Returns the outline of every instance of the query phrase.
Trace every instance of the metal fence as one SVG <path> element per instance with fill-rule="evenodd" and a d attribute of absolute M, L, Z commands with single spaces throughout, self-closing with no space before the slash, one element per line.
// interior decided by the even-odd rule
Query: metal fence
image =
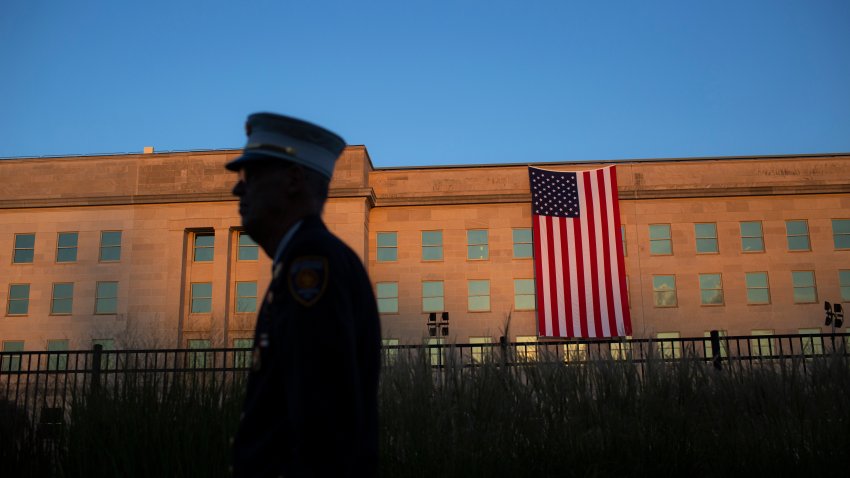
<path fill-rule="evenodd" d="M 130 385 L 149 386 L 157 390 L 167 390 L 170 385 L 178 384 L 202 390 L 230 385 L 245 380 L 251 361 L 251 349 L 194 349 L 104 350 L 97 344 L 93 350 L 13 352 L 0 352 L 0 420 L 11 420 L 24 415 L 26 420 L 48 433 L 51 427 L 61 424 L 73 400 L 100 391 L 115 393 Z M 724 336 L 714 333 L 710 337 L 657 339 L 599 340 L 542 340 L 535 342 L 501 342 L 474 344 L 389 345 L 382 350 L 385 367 L 417 361 L 430 365 L 436 373 L 448 367 L 474 368 L 488 363 L 500 366 L 523 366 L 535 363 L 581 364 L 597 360 L 630 361 L 640 365 L 649 360 L 675 361 L 698 360 L 722 370 L 726 361 L 747 366 L 793 360 L 809 361 L 824 356 L 850 357 L 850 333 L 805 335 Z"/>

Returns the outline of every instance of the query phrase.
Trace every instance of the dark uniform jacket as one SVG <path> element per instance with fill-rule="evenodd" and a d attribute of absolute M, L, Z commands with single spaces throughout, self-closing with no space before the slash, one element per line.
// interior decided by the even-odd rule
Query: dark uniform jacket
<path fill-rule="evenodd" d="M 360 260 L 352 250 L 329 232 L 319 217 L 306 217 L 273 266 L 273 277 L 259 312 L 255 333 L 253 359 L 243 413 L 234 444 L 234 477 L 282 476 L 291 477 L 316 477 L 375 476 L 377 471 L 377 391 L 380 362 L 380 333 L 377 307 L 369 279 Z"/>

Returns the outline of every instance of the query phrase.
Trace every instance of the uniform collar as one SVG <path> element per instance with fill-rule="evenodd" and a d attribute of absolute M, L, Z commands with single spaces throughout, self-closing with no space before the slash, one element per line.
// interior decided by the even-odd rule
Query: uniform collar
<path fill-rule="evenodd" d="M 279 244 L 276 250 L 274 257 L 273 264 L 275 264 L 279 262 L 286 247 L 291 240 L 295 233 L 299 228 L 304 220 L 298 220 L 290 227 L 284 235 Z"/>

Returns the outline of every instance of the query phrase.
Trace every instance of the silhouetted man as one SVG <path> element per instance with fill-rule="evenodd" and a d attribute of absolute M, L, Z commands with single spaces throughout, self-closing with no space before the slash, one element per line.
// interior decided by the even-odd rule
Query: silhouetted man
<path fill-rule="evenodd" d="M 318 126 L 293 118 L 267 113 L 249 115 L 246 127 L 248 142 L 242 155 L 225 166 L 240 175 L 232 193 L 239 198 L 239 210 L 245 230 L 273 260 L 273 276 L 257 318 L 252 365 L 243 412 L 234 444 L 234 475 L 238 477 L 315 477 L 376 476 L 377 467 L 377 390 L 380 361 L 380 334 L 377 307 L 368 276 L 356 254 L 328 230 L 320 218 L 335 163 L 346 144 L 338 135 Z"/>

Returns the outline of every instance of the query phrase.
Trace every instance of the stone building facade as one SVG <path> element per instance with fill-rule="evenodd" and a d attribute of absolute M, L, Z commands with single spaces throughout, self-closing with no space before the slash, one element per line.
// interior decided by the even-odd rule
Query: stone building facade
<path fill-rule="evenodd" d="M 0 165 L 0 335 L 4 350 L 84 349 L 99 341 L 109 347 L 248 346 L 257 307 L 270 277 L 270 262 L 241 231 L 237 205 L 230 193 L 236 177 L 222 167 L 238 150 L 75 157 L 3 159 Z M 694 337 L 716 328 L 732 335 L 823 331 L 823 301 L 850 302 L 850 154 L 738 157 L 542 164 L 535 166 L 557 170 L 584 170 L 616 163 L 632 321 L 635 337 Z M 364 146 L 349 146 L 338 163 L 324 214 L 325 223 L 363 258 L 380 301 L 383 335 L 389 343 L 419 343 L 427 338 L 429 312 L 449 312 L 448 341 L 460 343 L 495 341 L 507 333 L 510 340 L 535 340 L 536 332 L 529 239 L 531 219 L 527 164 L 393 168 L 374 168 Z"/>

